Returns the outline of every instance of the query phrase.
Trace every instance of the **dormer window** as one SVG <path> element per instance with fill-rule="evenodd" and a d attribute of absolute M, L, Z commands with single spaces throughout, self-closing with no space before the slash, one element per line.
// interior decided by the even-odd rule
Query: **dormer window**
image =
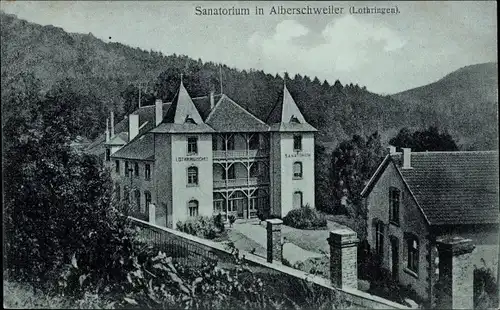
<path fill-rule="evenodd" d="M 300 122 L 296 116 L 292 115 L 291 120 L 290 118 L 290 123 L 300 123 Z"/>
<path fill-rule="evenodd" d="M 187 116 L 185 120 L 185 123 L 193 124 L 197 124 L 196 123 L 193 118 L 188 115 Z"/>

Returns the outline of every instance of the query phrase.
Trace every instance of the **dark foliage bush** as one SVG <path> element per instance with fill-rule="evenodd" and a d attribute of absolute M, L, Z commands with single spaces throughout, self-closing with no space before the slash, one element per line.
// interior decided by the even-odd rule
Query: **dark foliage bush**
<path fill-rule="evenodd" d="M 474 269 L 474 309 L 490 309 L 494 308 L 498 306 L 498 285 L 494 275 L 491 269 L 483 267 Z"/>
<path fill-rule="evenodd" d="M 236 220 L 236 218 L 234 214 L 230 214 L 228 218 L 231 228 L 232 226 Z"/>
<path fill-rule="evenodd" d="M 220 232 L 224 232 L 225 230 L 225 225 L 224 220 L 221 213 L 220 215 L 220 213 L 215 216 L 214 217 L 214 224 L 217 229 L 219 229 Z"/>
<path fill-rule="evenodd" d="M 325 215 L 313 208 L 307 205 L 300 208 L 291 210 L 283 219 L 284 224 L 295 228 L 302 229 L 325 229 L 327 225 L 327 221 Z"/>
<path fill-rule="evenodd" d="M 216 227 L 214 217 L 199 216 L 197 217 L 190 218 L 183 222 L 179 221 L 176 225 L 178 230 L 189 234 L 203 238 L 210 239 L 215 239 L 221 231 Z"/>

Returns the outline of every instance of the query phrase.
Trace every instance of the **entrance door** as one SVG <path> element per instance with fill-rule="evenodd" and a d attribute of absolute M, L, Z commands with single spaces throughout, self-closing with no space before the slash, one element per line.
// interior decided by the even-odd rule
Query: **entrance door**
<path fill-rule="evenodd" d="M 301 208 L 303 203 L 302 198 L 302 192 L 298 191 L 296 191 L 293 195 L 293 208 L 295 209 L 299 209 Z"/>
<path fill-rule="evenodd" d="M 391 271 L 393 279 L 397 280 L 398 279 L 399 265 L 399 244 L 398 239 L 393 237 L 392 239 L 391 237 Z"/>

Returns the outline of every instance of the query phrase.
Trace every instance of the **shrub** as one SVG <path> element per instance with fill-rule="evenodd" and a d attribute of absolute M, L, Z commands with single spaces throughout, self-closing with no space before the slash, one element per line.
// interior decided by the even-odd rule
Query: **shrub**
<path fill-rule="evenodd" d="M 223 219 L 222 214 L 218 213 L 214 218 L 214 224 L 216 227 L 220 232 L 224 232 L 225 230 L 225 224 Z"/>
<path fill-rule="evenodd" d="M 210 239 L 215 239 L 220 231 L 215 224 L 214 218 L 203 216 L 196 217 L 190 218 L 183 222 L 179 221 L 176 225 L 178 230 L 189 234 L 203 238 Z"/>
<path fill-rule="evenodd" d="M 311 206 L 307 205 L 306 206 L 296 209 L 291 210 L 283 219 L 284 224 L 295 228 L 302 229 L 324 229 L 327 225 L 327 221 L 324 215 L 315 209 L 310 207 Z"/>
<path fill-rule="evenodd" d="M 498 304 L 497 286 L 497 282 L 493 273 L 491 269 L 483 267 L 474 269 L 474 309 L 490 309 L 495 308 Z"/>
<path fill-rule="evenodd" d="M 230 226 L 232 227 L 232 226 L 236 220 L 236 218 L 234 214 L 230 214 L 232 215 L 229 215 L 228 219 L 229 219 Z"/>

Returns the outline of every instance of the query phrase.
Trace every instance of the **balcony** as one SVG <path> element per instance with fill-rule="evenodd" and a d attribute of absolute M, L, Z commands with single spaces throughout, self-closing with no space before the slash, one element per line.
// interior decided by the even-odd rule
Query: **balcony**
<path fill-rule="evenodd" d="M 250 187 L 254 186 L 267 185 L 269 184 L 269 180 L 268 178 L 258 177 L 254 177 L 252 178 L 242 178 L 223 180 L 214 180 L 213 183 L 213 188 L 226 188 L 226 182 L 228 188 L 241 187 Z"/>
<path fill-rule="evenodd" d="M 269 155 L 269 151 L 265 149 L 260 149 L 256 150 L 229 150 L 225 151 L 221 150 L 213 151 L 213 159 L 215 160 L 238 159 L 253 158 L 257 158 L 268 157 Z"/>

